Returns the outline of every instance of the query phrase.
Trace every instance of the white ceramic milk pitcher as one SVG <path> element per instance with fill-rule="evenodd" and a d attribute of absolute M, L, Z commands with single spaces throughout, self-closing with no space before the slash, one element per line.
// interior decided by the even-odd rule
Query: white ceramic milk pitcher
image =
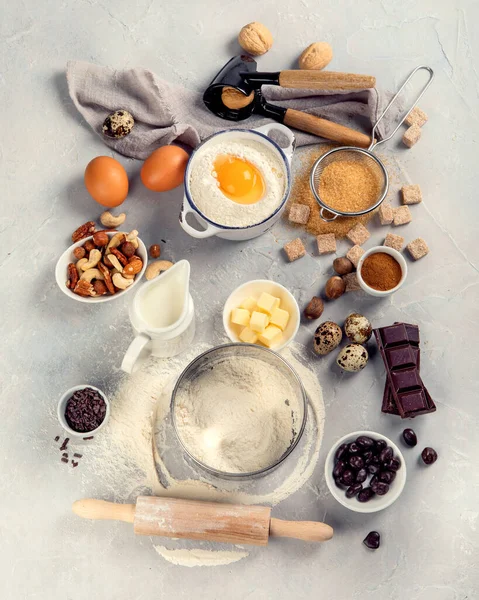
<path fill-rule="evenodd" d="M 126 373 L 134 373 L 151 355 L 162 358 L 174 356 L 184 351 L 193 341 L 195 330 L 194 302 L 189 292 L 190 266 L 188 260 L 181 260 L 156 278 L 142 285 L 135 295 L 129 309 L 129 316 L 136 335 L 125 354 L 121 367 Z"/>

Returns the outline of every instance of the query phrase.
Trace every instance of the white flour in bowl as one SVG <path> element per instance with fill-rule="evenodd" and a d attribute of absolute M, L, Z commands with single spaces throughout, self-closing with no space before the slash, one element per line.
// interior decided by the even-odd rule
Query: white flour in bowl
<path fill-rule="evenodd" d="M 175 415 L 178 434 L 191 455 L 206 465 L 219 471 L 231 473 L 245 473 L 258 471 L 271 466 L 288 450 L 294 436 L 293 431 L 297 433 L 301 425 L 298 392 L 279 368 L 258 359 L 244 356 L 231 356 L 214 364 L 214 368 L 206 369 L 177 390 Z"/>
<path fill-rule="evenodd" d="M 253 140 L 240 140 L 212 144 L 199 151 L 194 157 L 189 178 L 189 191 L 194 203 L 205 216 L 215 223 L 233 227 L 244 227 L 260 223 L 271 215 L 280 204 L 283 199 L 287 183 L 284 165 L 276 155 L 268 147 L 261 143 Z M 240 204 L 230 199 L 222 193 L 218 186 L 218 182 L 214 175 L 214 167 L 215 159 L 222 155 L 236 156 L 247 161 L 259 170 L 264 180 L 265 190 L 263 197 L 257 202 L 253 204 Z"/>

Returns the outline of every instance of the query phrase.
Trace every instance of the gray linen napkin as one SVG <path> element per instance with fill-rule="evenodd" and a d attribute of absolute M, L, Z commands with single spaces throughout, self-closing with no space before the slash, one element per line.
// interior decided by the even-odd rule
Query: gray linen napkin
<path fill-rule="evenodd" d="M 224 120 L 211 113 L 203 104 L 201 92 L 195 91 L 164 81 L 148 70 L 141 68 L 117 70 L 80 61 L 70 61 L 67 65 L 67 78 L 70 95 L 76 107 L 92 128 L 110 148 L 128 157 L 145 159 L 158 147 L 175 142 L 185 144 L 194 148 L 203 140 L 215 132 L 235 127 L 252 128 L 268 123 L 269 119 L 254 115 L 245 121 L 235 122 Z M 267 100 L 284 107 L 298 109 L 333 121 L 369 133 L 382 107 L 389 98 L 372 89 L 350 93 L 336 93 L 308 90 L 287 89 L 274 86 L 264 86 L 263 92 Z M 102 134 L 102 124 L 107 115 L 118 108 L 127 110 L 135 117 L 135 126 L 129 136 L 119 140 L 108 138 Z M 322 142 L 322 138 L 294 130 L 298 146 Z M 378 132 L 382 138 L 390 123 L 398 117 L 398 109 L 388 111 L 388 118 L 381 122 Z"/>

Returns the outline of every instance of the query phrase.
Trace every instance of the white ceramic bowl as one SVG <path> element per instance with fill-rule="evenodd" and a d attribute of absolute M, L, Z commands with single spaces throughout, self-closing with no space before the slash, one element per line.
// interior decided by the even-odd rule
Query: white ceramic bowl
<path fill-rule="evenodd" d="M 326 458 L 325 467 L 325 476 L 326 482 L 331 493 L 337 501 L 345 507 L 353 511 L 363 513 L 373 513 L 385 509 L 395 502 L 402 492 L 406 481 L 406 466 L 404 458 L 400 450 L 397 445 L 384 435 L 370 431 L 357 431 L 346 435 L 339 439 L 331 448 Z M 341 490 L 336 485 L 332 475 L 335 461 L 335 454 L 340 445 L 344 443 L 350 443 L 360 436 L 367 436 L 377 440 L 384 440 L 389 446 L 393 448 L 394 455 L 400 459 L 401 463 L 401 467 L 397 472 L 396 477 L 390 486 L 389 492 L 383 496 L 376 495 L 366 503 L 360 503 L 355 497 L 348 499 L 345 495 L 346 488 Z"/>
<path fill-rule="evenodd" d="M 407 264 L 402 254 L 392 248 L 385 246 L 376 246 L 366 251 L 362 256 L 357 267 L 357 276 L 360 287 L 367 293 L 372 296 L 379 297 L 385 297 L 397 291 L 403 284 L 407 276 Z M 402 272 L 402 276 L 397 286 L 387 291 L 382 291 L 372 288 L 365 283 L 361 275 L 361 269 L 365 259 L 370 255 L 381 252 L 392 256 L 400 265 Z"/>
<path fill-rule="evenodd" d="M 66 391 L 59 400 L 57 408 L 57 414 L 60 424 L 67 433 L 71 436 L 81 438 L 88 437 L 97 433 L 106 425 L 110 416 L 110 404 L 107 397 L 101 390 L 90 384 L 82 384 L 73 387 Z M 71 429 L 66 420 L 65 415 L 66 404 L 71 397 L 76 391 L 81 390 L 88 387 L 98 392 L 104 400 L 106 405 L 106 413 L 103 421 L 100 426 L 93 430 L 88 432 L 78 432 Z"/>
<path fill-rule="evenodd" d="M 143 262 L 143 268 L 136 276 L 132 285 L 124 290 L 116 292 L 114 295 L 107 295 L 96 297 L 84 297 L 74 293 L 70 289 L 66 287 L 67 277 L 67 270 L 68 264 L 72 262 L 76 263 L 77 259 L 73 256 L 73 251 L 77 248 L 83 245 L 86 241 L 91 240 L 93 236 L 89 236 L 71 245 L 60 257 L 56 265 L 55 272 L 56 281 L 60 289 L 64 293 L 70 298 L 80 302 L 89 303 L 102 303 L 117 299 L 130 291 L 135 287 L 142 277 L 146 269 L 148 261 L 148 257 L 146 248 L 142 240 L 138 238 L 139 246 L 136 252 Z M 107 232 L 110 238 L 117 232 Z"/>
<path fill-rule="evenodd" d="M 270 348 L 275 351 L 280 350 L 290 343 L 296 335 L 300 324 L 300 313 L 298 305 L 293 295 L 285 287 L 280 284 L 270 280 L 253 280 L 241 285 L 232 292 L 225 303 L 223 311 L 223 323 L 225 331 L 230 340 L 236 343 L 241 341 L 239 337 L 242 327 L 231 323 L 231 311 L 239 306 L 244 299 L 250 296 L 258 298 L 263 291 L 280 298 L 281 302 L 280 307 L 288 311 L 290 315 L 289 321 L 285 329 L 281 343 Z"/>

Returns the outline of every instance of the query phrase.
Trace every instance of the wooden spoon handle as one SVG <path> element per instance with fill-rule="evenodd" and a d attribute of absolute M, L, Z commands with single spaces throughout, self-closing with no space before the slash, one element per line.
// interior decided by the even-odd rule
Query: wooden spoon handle
<path fill-rule="evenodd" d="M 333 528 L 324 523 L 308 521 L 287 521 L 274 518 L 270 519 L 270 537 L 282 537 L 293 538 L 305 541 L 316 542 L 322 542 L 327 541 L 333 537 Z"/>
<path fill-rule="evenodd" d="M 286 88 L 311 89 L 341 91 L 374 88 L 377 80 L 372 76 L 328 71 L 308 70 L 285 70 L 280 72 L 279 77 L 279 85 Z"/>
<path fill-rule="evenodd" d="M 97 520 L 114 520 L 134 523 L 135 511 L 136 508 L 134 504 L 118 504 L 101 500 L 93 499 L 82 499 L 73 503 L 72 510 L 75 514 L 83 518 Z"/>
<path fill-rule="evenodd" d="M 371 142 L 371 138 L 367 135 L 347 127 L 307 113 L 293 109 L 287 109 L 283 121 L 287 125 L 306 132 L 338 142 L 344 145 L 356 146 L 365 148 L 369 146 Z"/>

